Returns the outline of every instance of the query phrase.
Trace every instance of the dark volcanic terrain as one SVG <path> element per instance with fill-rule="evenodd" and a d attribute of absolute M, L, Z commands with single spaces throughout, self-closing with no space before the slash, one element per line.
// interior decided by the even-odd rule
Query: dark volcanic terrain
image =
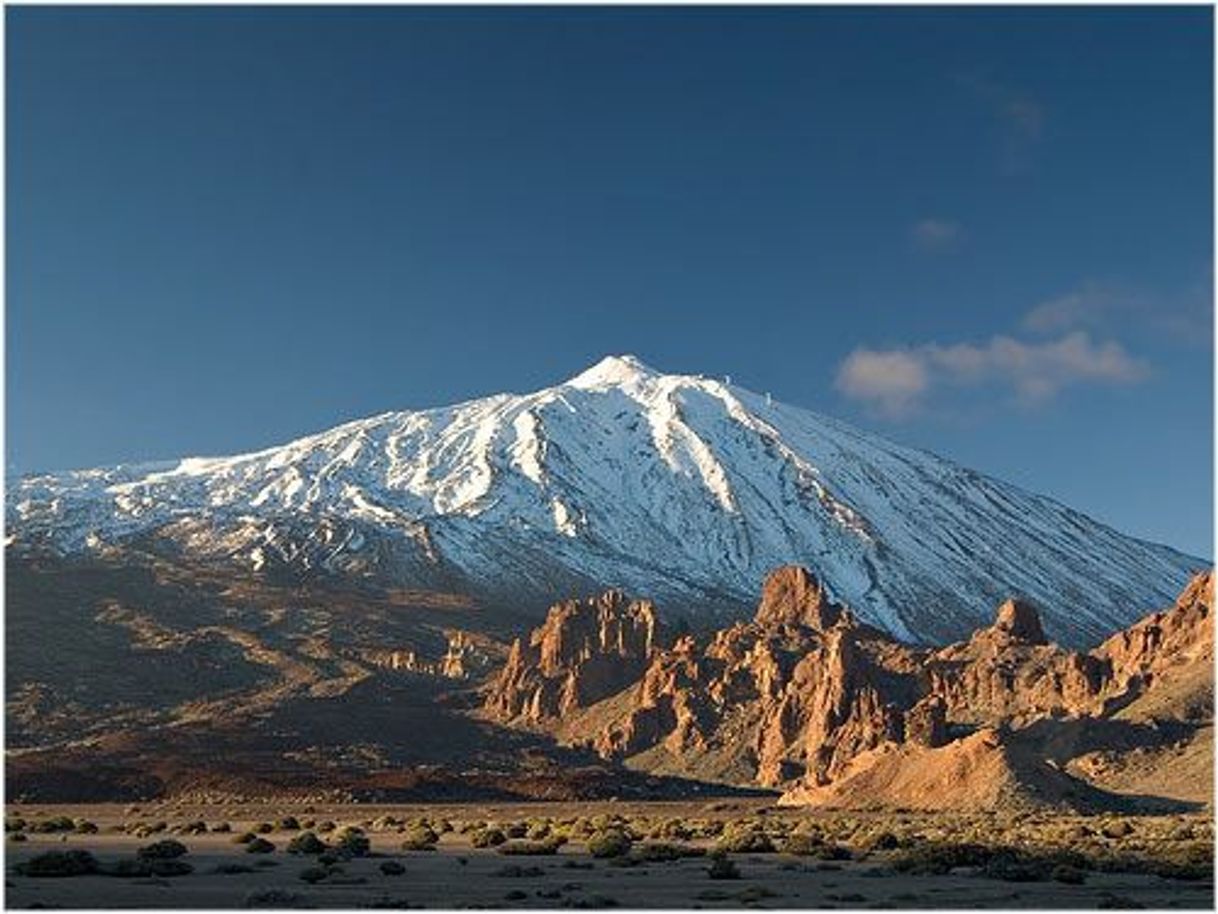
<path fill-rule="evenodd" d="M 8 561 L 7 774 L 9 797 L 36 802 L 276 796 L 335 800 L 552 799 L 695 796 L 724 791 L 770 792 L 784 803 L 832 807 L 1188 811 L 1211 801 L 1213 576 L 1198 575 L 1175 604 L 1083 652 L 1062 649 L 1045 638 L 1036 609 L 1015 599 L 996 607 L 994 624 L 946 647 L 912 646 L 858 620 L 849 608 L 832 602 L 811 572 L 790 566 L 770 575 L 753 620 L 706 632 L 672 630 L 651 605 L 616 592 L 554 605 L 544 623 L 522 638 L 531 613 L 437 592 L 387 592 L 226 575 L 154 556 L 77 559 L 28 554 Z"/>

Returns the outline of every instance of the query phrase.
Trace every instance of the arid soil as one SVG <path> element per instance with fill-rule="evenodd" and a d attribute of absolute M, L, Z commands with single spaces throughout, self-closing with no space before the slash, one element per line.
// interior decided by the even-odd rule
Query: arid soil
<path fill-rule="evenodd" d="M 1213 823 L 1208 816 L 1071 816 L 1063 815 L 833 814 L 775 807 L 771 800 L 729 799 L 693 803 L 439 804 L 412 806 L 248 804 L 201 807 L 166 803 L 94 806 L 9 806 L 5 906 L 207 908 L 249 907 L 768 908 L 1090 908 L 1109 907 L 1212 908 Z M 45 852 L 88 850 L 100 869 L 112 871 L 126 859 L 124 875 L 33 876 L 20 874 L 25 865 Z M 138 851 L 169 839 L 183 844 L 186 853 L 170 862 L 179 875 L 140 873 Z M 313 845 L 313 853 L 289 853 L 290 842 Z"/>

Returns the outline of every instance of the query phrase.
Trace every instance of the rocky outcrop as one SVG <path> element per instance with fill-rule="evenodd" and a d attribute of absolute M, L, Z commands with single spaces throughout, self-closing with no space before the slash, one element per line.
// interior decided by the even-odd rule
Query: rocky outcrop
<path fill-rule="evenodd" d="M 527 644 L 520 639 L 515 640 L 502 673 L 492 683 L 486 701 L 486 709 L 499 720 L 536 723 L 553 720 L 612 695 L 638 679 L 659 644 L 660 630 L 654 606 L 648 601 L 630 601 L 620 591 L 608 591 L 597 597 L 560 603 L 551 608 L 544 624 L 533 632 Z"/>
<path fill-rule="evenodd" d="M 1087 792 L 1046 771 L 1047 761 L 1022 748 L 1012 756 L 1008 738 L 1038 722 L 1100 718 L 1136 704 L 1156 682 L 1183 681 L 1212 695 L 1212 622 L 1213 581 L 1207 573 L 1192 583 L 1173 609 L 1151 616 L 1088 653 L 1069 651 L 1047 640 L 1036 608 L 1021 599 L 1007 600 L 998 607 L 994 622 L 965 641 L 935 649 L 907 645 L 858 621 L 848 609 L 835 603 L 811 571 L 782 567 L 767 578 L 755 618 L 700 638 L 685 636 L 669 646 L 661 645 L 651 604 L 628 604 L 620 594 L 558 606 L 525 646 L 519 642 L 488 700 L 488 710 L 501 720 L 551 721 L 563 742 L 593 748 L 606 758 L 629 759 L 667 773 L 784 788 L 801 802 L 842 801 L 843 782 L 877 783 L 862 773 L 868 759 L 883 760 L 886 783 L 905 783 L 893 765 L 950 762 L 949 768 L 998 772 L 1012 785 L 1017 766 L 1049 794 L 1061 786 L 1065 795 L 1083 797 Z"/>

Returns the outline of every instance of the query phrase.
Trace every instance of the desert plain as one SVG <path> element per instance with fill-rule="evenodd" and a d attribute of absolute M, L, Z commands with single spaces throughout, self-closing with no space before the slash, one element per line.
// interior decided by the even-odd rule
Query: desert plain
<path fill-rule="evenodd" d="M 393 805 L 264 803 L 201 805 L 167 802 L 94 805 L 11 805 L 7 810 L 5 906 L 13 908 L 409 908 L 840 908 L 1213 908 L 1213 822 L 1208 814 L 1142 816 L 981 813 L 828 812 L 777 807 L 771 798 L 731 798 L 700 801 Z M 76 852 L 82 873 L 62 876 L 49 854 Z M 52 860 L 39 875 L 37 859 Z"/>

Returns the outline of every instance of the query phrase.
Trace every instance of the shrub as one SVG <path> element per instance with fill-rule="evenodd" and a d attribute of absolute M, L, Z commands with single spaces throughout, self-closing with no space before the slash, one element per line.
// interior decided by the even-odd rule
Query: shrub
<path fill-rule="evenodd" d="M 99 871 L 98 861 L 89 852 L 81 850 L 51 851 L 40 854 L 22 863 L 17 864 L 15 868 L 20 875 L 41 878 L 69 877 L 93 874 Z"/>
<path fill-rule="evenodd" d="M 706 851 L 702 848 L 665 843 L 649 842 L 632 850 L 632 856 L 639 862 L 670 862 L 689 857 L 704 856 Z"/>
<path fill-rule="evenodd" d="M 229 833 L 233 830 L 229 822 L 221 822 L 212 826 L 210 830 L 213 833 Z"/>
<path fill-rule="evenodd" d="M 275 845 L 271 842 L 263 838 L 257 837 L 246 844 L 246 853 L 272 853 L 275 849 Z"/>
<path fill-rule="evenodd" d="M 245 832 L 235 836 L 231 839 L 231 843 L 236 844 L 249 844 L 258 838 L 258 836 L 252 832 Z"/>
<path fill-rule="evenodd" d="M 93 822 L 84 819 L 80 819 L 75 821 L 74 832 L 78 834 L 95 834 L 99 832 L 99 827 Z"/>
<path fill-rule="evenodd" d="M 215 866 L 210 872 L 220 875 L 235 875 L 248 874 L 256 872 L 255 868 L 244 864 L 236 863 L 222 863 Z"/>
<path fill-rule="evenodd" d="M 289 815 L 279 819 L 275 824 L 276 829 L 283 831 L 293 831 L 300 830 L 301 826 L 296 817 Z"/>
<path fill-rule="evenodd" d="M 818 853 L 825 843 L 823 838 L 818 834 L 796 832 L 790 835 L 783 841 L 781 849 L 783 853 L 801 856 L 810 856 Z"/>
<path fill-rule="evenodd" d="M 320 833 L 328 833 L 333 831 L 337 828 L 336 824 L 332 821 L 327 820 L 320 823 L 316 826 L 316 831 Z"/>
<path fill-rule="evenodd" d="M 1083 871 L 1073 866 L 1066 864 L 1059 864 L 1052 869 L 1051 874 L 1051 878 L 1055 881 L 1063 883 L 1076 885 L 1081 884 L 1085 881 L 1085 875 Z"/>
<path fill-rule="evenodd" d="M 75 824 L 74 820 L 66 816 L 58 816 L 28 824 L 28 828 L 29 832 L 38 833 L 72 832 L 75 828 Z"/>
<path fill-rule="evenodd" d="M 379 868 L 382 873 L 389 876 L 403 875 L 406 871 L 405 866 L 398 861 L 390 860 L 381 863 Z"/>
<path fill-rule="evenodd" d="M 499 845 L 504 843 L 507 839 L 503 832 L 496 828 L 487 828 L 483 830 L 474 832 L 471 837 L 471 845 L 477 848 L 485 848 Z"/>
<path fill-rule="evenodd" d="M 871 851 L 878 850 L 890 850 L 897 849 L 901 843 L 899 838 L 891 832 L 885 831 L 870 836 L 864 840 L 863 845 L 864 849 Z"/>
<path fill-rule="evenodd" d="M 287 846 L 287 851 L 292 854 L 317 855 L 324 853 L 327 849 L 327 845 L 312 832 L 307 831 L 292 837 Z"/>
<path fill-rule="evenodd" d="M 1126 837 L 1133 833 L 1133 827 L 1128 821 L 1121 819 L 1113 822 L 1106 823 L 1101 829 L 1101 833 L 1104 837 L 1112 839 L 1118 839 Z"/>
<path fill-rule="evenodd" d="M 993 851 L 979 844 L 967 844 L 945 843 L 943 844 L 928 844 L 908 849 L 895 858 L 891 866 L 898 871 L 918 875 L 943 875 L 957 867 L 976 867 L 985 866 L 993 856 Z"/>
<path fill-rule="evenodd" d="M 741 878 L 740 872 L 735 863 L 725 856 L 715 856 L 711 858 L 711 863 L 707 870 L 708 877 L 717 880 L 737 879 Z"/>
<path fill-rule="evenodd" d="M 253 828 L 253 831 L 258 834 L 266 834 L 271 833 L 274 829 L 274 825 L 269 822 L 261 822 Z"/>
<path fill-rule="evenodd" d="M 439 839 L 439 835 L 427 824 L 416 824 L 406 833 L 402 846 L 406 850 L 428 851 L 435 850 L 435 846 Z"/>
<path fill-rule="evenodd" d="M 616 829 L 607 829 L 593 834 L 587 841 L 588 852 L 594 857 L 601 858 L 612 858 L 625 856 L 630 852 L 632 844 L 631 840 L 623 831 Z"/>
<path fill-rule="evenodd" d="M 541 855 L 555 855 L 562 843 L 556 840 L 534 841 L 519 839 L 506 842 L 498 846 L 498 853 L 505 855 L 532 856 Z"/>
<path fill-rule="evenodd" d="M 187 847 L 180 842 L 172 839 L 166 839 L 140 848 L 137 853 L 138 858 L 149 860 L 154 859 L 166 860 L 178 858 L 188 853 Z"/>
<path fill-rule="evenodd" d="M 5 832 L 17 832 L 22 831 L 26 828 L 28 823 L 24 818 L 16 817 L 5 820 Z"/>
<path fill-rule="evenodd" d="M 370 841 L 359 828 L 347 827 L 337 834 L 334 847 L 339 854 L 350 857 L 363 857 L 368 855 L 371 849 Z"/>
<path fill-rule="evenodd" d="M 327 870 L 321 867 L 313 866 L 303 870 L 298 874 L 298 878 L 310 884 L 315 884 L 325 879 L 328 874 Z"/>
<path fill-rule="evenodd" d="M 716 844 L 716 848 L 725 852 L 746 853 L 771 853 L 775 851 L 774 844 L 766 833 L 759 828 L 726 831 Z"/>

